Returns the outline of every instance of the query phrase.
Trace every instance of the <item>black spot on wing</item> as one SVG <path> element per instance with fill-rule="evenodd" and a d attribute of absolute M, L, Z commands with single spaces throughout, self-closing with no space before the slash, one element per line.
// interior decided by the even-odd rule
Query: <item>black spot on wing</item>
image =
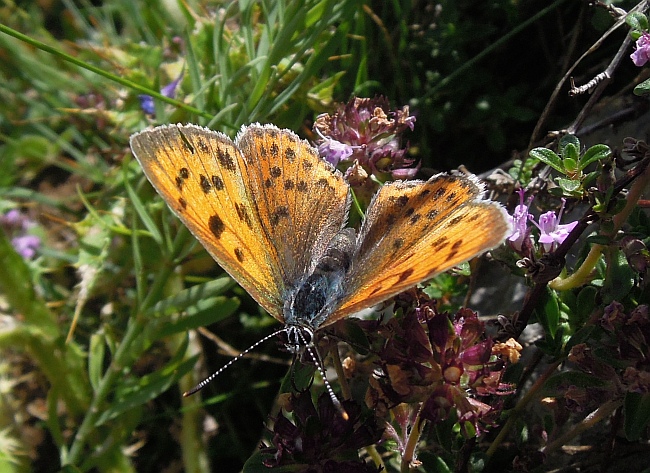
<path fill-rule="evenodd" d="M 400 274 L 397 282 L 399 283 L 404 281 L 408 279 L 414 272 L 414 268 L 410 268 L 404 271 Z"/>
<path fill-rule="evenodd" d="M 205 175 L 201 174 L 200 177 L 200 185 L 202 190 L 205 194 L 209 193 L 212 187 L 212 185 L 209 180 Z"/>
<path fill-rule="evenodd" d="M 211 176 L 212 184 L 216 190 L 220 191 L 224 189 L 225 186 L 223 180 L 218 176 L 214 175 L 212 177 Z"/>
<path fill-rule="evenodd" d="M 225 231 L 226 227 L 220 217 L 216 215 L 212 215 L 209 219 L 208 226 L 213 235 L 219 240 L 221 236 L 224 231 Z"/>
<path fill-rule="evenodd" d="M 217 159 L 223 168 L 230 172 L 234 172 L 236 169 L 234 158 L 232 157 L 227 149 L 217 148 Z"/>
<path fill-rule="evenodd" d="M 277 226 L 282 218 L 288 218 L 289 216 L 289 211 L 287 207 L 285 206 L 280 206 L 275 209 L 276 210 L 272 213 L 270 222 L 273 227 Z"/>

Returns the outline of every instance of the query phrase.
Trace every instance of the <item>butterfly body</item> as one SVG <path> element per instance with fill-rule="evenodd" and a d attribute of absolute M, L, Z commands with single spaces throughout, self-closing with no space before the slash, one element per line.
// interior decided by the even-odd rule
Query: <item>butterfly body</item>
<path fill-rule="evenodd" d="M 286 299 L 283 316 L 285 324 L 290 325 L 305 326 L 313 330 L 318 329 L 336 309 L 345 292 L 345 280 L 351 265 L 355 244 L 355 231 L 351 228 L 345 228 L 335 235 L 329 243 L 324 253 L 319 258 L 312 273 L 293 290 Z"/>
<path fill-rule="evenodd" d="M 315 331 L 363 309 L 377 304 L 433 276 L 500 244 L 510 231 L 508 216 L 500 205 L 483 199 L 481 185 L 474 176 L 440 174 L 426 181 L 397 181 L 384 185 L 372 199 L 359 232 L 345 227 L 351 198 L 349 186 L 342 174 L 318 156 L 314 148 L 291 132 L 268 125 L 253 124 L 242 128 L 234 142 L 221 133 L 193 125 L 167 125 L 137 133 L 131 139 L 131 147 L 149 180 L 177 215 L 221 266 L 263 307 L 275 318 L 286 325 L 290 346 L 310 342 Z"/>

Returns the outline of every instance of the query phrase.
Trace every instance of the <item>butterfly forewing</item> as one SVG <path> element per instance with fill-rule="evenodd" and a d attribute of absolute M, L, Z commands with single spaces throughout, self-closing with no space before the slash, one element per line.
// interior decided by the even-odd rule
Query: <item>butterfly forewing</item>
<path fill-rule="evenodd" d="M 281 296 L 285 290 L 282 270 L 277 264 L 278 256 L 260 217 L 249 188 L 246 164 L 240 151 L 226 135 L 193 125 L 169 125 L 141 132 L 131 137 L 131 148 L 149 180 L 173 211 L 190 230 L 216 261 L 263 307 L 278 320 L 283 321 L 281 310 L 283 302 Z"/>
<path fill-rule="evenodd" d="M 507 215 L 499 204 L 481 199 L 482 189 L 474 178 L 458 175 L 438 175 L 427 181 L 394 182 L 384 185 L 375 196 L 368 209 L 359 235 L 351 269 L 346 281 L 346 293 L 337 311 L 328 319 L 329 323 L 385 300 L 409 288 L 500 244 L 511 230 Z"/>
<path fill-rule="evenodd" d="M 343 176 L 328 163 L 320 159 L 313 147 L 288 130 L 282 130 L 270 125 L 252 125 L 245 128 L 237 138 L 237 146 L 241 149 L 248 171 L 248 181 L 263 229 L 277 259 L 274 263 L 281 269 L 286 286 L 295 286 L 308 275 L 334 235 L 345 225 L 349 203 L 349 187 Z"/>

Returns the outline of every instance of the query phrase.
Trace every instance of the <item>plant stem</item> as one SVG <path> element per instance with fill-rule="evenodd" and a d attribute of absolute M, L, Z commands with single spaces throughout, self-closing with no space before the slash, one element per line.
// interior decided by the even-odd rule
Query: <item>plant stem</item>
<path fill-rule="evenodd" d="M 488 459 L 492 457 L 501 443 L 502 443 L 513 427 L 526 406 L 529 403 L 536 397 L 550 376 L 554 373 L 556 369 L 564 359 L 560 359 L 551 364 L 547 369 L 536 381 L 528 392 L 522 397 L 514 408 L 510 411 L 508 420 L 488 449 L 486 453 Z"/>
<path fill-rule="evenodd" d="M 402 455 L 400 470 L 400 473 L 409 473 L 411 469 L 411 465 L 416 456 L 415 452 L 425 421 L 421 419 L 422 406 L 421 404 L 418 413 L 412 425 L 412 429 L 408 436 L 408 440 Z"/>
<path fill-rule="evenodd" d="M 542 451 L 547 455 L 558 448 L 563 446 L 569 442 L 569 441 L 592 427 L 599 422 L 607 418 L 617 409 L 622 405 L 622 399 L 615 399 L 607 402 L 591 413 L 584 419 L 570 430 L 556 439 L 556 440 L 548 444 Z"/>
<path fill-rule="evenodd" d="M 164 265 L 150 288 L 147 296 L 138 308 L 138 314 L 132 318 L 132 322 L 128 326 L 124 337 L 117 349 L 114 357 L 109 367 L 101 380 L 88 408 L 85 416 L 75 436 L 67 457 L 62 458 L 63 465 L 77 465 L 83 457 L 86 440 L 93 430 L 97 419 L 101 413 L 101 408 L 106 398 L 112 391 L 118 378 L 122 376 L 124 368 L 135 355 L 133 351 L 134 343 L 141 334 L 148 319 L 142 315 L 156 298 L 155 294 L 161 291 L 174 269 L 172 264 Z M 185 245 L 186 237 L 185 232 L 180 232 L 175 240 L 169 255 L 169 262 L 174 261 Z"/>

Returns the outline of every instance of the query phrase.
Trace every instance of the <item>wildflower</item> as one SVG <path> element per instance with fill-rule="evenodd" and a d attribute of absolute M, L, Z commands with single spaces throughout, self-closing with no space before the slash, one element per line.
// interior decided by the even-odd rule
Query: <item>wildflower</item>
<path fill-rule="evenodd" d="M 30 229 L 34 227 L 35 223 L 15 208 L 0 217 L 0 226 L 11 239 L 12 246 L 24 259 L 33 259 L 41 244 L 41 239 L 37 236 L 28 233 Z"/>
<path fill-rule="evenodd" d="M 155 112 L 154 100 L 152 96 L 144 94 L 137 96 L 140 100 L 141 107 L 144 112 L 149 115 L 153 115 Z M 165 86 L 161 88 L 160 93 L 164 96 L 171 98 L 174 98 L 176 94 L 176 90 L 183 76 L 183 70 L 178 78 L 173 81 Z"/>
<path fill-rule="evenodd" d="M 421 418 L 440 423 L 455 413 L 465 436 L 471 437 L 485 430 L 485 426 L 493 423 L 499 412 L 498 402 L 488 405 L 478 400 L 476 396 L 510 394 L 511 386 L 501 382 L 506 362 L 493 357 L 494 342 L 484 334 L 485 326 L 478 318 L 477 314 L 468 309 L 462 309 L 452 318 L 446 313 L 438 313 L 432 300 L 414 310 L 408 311 L 401 320 L 393 319 L 379 330 L 387 330 L 391 336 L 380 353 L 383 376 L 371 380 L 371 391 L 367 397 L 381 409 L 381 404 L 391 406 L 404 402 L 422 402 Z"/>
<path fill-rule="evenodd" d="M 576 225 L 579 222 L 575 221 L 567 224 L 559 224 L 564 210 L 566 200 L 562 198 L 562 205 L 557 217 L 553 211 L 546 212 L 539 217 L 539 223 L 535 223 L 531 217 L 531 221 L 540 229 L 541 233 L 539 239 L 539 243 L 542 244 L 544 251 L 548 253 L 552 251 L 558 246 L 563 243 L 566 238 Z"/>
<path fill-rule="evenodd" d="M 24 235 L 12 239 L 12 245 L 15 249 L 23 258 L 28 259 L 33 259 L 35 256 L 37 251 L 40 246 L 41 240 L 38 236 L 32 235 Z"/>
<path fill-rule="evenodd" d="M 318 148 L 319 155 L 329 162 L 334 166 L 338 166 L 339 163 L 348 159 L 353 154 L 354 150 L 351 146 L 333 139 L 324 137 Z"/>
<path fill-rule="evenodd" d="M 314 406 L 310 393 L 306 392 L 301 394 L 292 394 L 288 403 L 293 414 L 293 422 L 282 414 L 274 421 L 272 446 L 262 447 L 263 461 L 264 465 L 270 468 L 284 466 L 295 472 L 319 471 L 326 472 L 346 472 L 377 473 L 379 469 L 358 459 L 358 450 L 379 441 L 384 430 L 378 427 L 372 415 L 364 415 L 358 405 L 351 401 L 343 401 L 343 405 L 349 416 L 348 420 L 344 419 L 332 403 L 326 392 L 318 398 L 317 406 Z"/>
<path fill-rule="evenodd" d="M 650 33 L 645 32 L 636 40 L 636 49 L 630 56 L 633 62 L 636 66 L 640 67 L 646 64 L 650 59 Z"/>
<path fill-rule="evenodd" d="M 639 305 L 629 313 L 621 303 L 615 301 L 606 306 L 599 322 L 603 330 L 598 340 L 598 348 L 591 348 L 586 342 L 574 345 L 569 354 L 568 360 L 576 365 L 578 369 L 591 376 L 582 380 L 581 386 L 568 386 L 565 396 L 566 405 L 572 410 L 589 411 L 610 400 L 623 398 L 628 393 L 638 393 L 645 394 L 650 392 L 650 371 L 647 352 L 650 345 L 650 321 L 648 305 Z"/>
<path fill-rule="evenodd" d="M 401 135 L 407 128 L 413 130 L 416 117 L 409 115 L 409 106 L 405 106 L 400 110 L 390 111 L 388 101 L 385 97 L 370 98 L 353 98 L 345 105 L 341 105 L 333 115 L 321 114 L 314 123 L 314 129 L 320 138 L 316 141 L 321 157 L 336 165 L 342 162 L 351 164 L 358 163 L 369 174 L 384 181 L 388 176 L 394 179 L 406 179 L 414 177 L 420 165 L 413 166 L 414 160 L 407 157 L 408 147 L 401 147 Z"/>
<path fill-rule="evenodd" d="M 532 199 L 531 197 L 527 203 L 524 203 L 524 199 L 525 191 L 521 188 L 518 192 L 520 196 L 520 204 L 516 206 L 510 219 L 510 222 L 514 232 L 507 238 L 509 244 L 514 250 L 523 254 L 528 254 L 527 250 L 532 244 L 530 232 L 530 228 L 528 227 L 529 215 L 530 215 L 528 211 Z"/>

